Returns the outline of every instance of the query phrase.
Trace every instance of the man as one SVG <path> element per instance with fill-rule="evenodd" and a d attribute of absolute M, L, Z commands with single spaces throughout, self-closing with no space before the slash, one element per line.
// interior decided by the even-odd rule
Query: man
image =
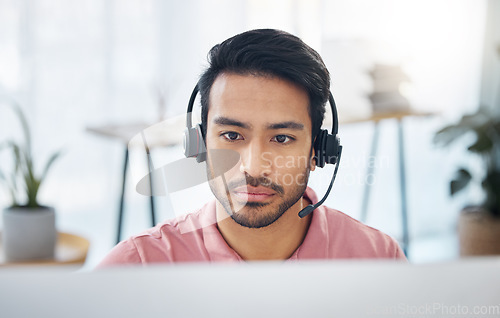
<path fill-rule="evenodd" d="M 318 201 L 316 194 L 307 185 L 310 171 L 317 167 L 313 145 L 323 121 L 330 83 L 329 74 L 319 54 L 296 37 L 281 31 L 264 29 L 249 31 L 235 36 L 212 48 L 209 55 L 209 66 L 201 77 L 198 86 L 201 93 L 203 138 L 206 144 L 209 185 L 216 199 L 196 212 L 168 221 L 118 244 L 98 267 L 126 264 L 143 264 L 163 262 L 182 262 L 367 258 L 406 259 L 396 242 L 384 233 L 363 224 L 338 211 L 321 205 L 303 219 L 297 215 L 303 208 Z M 233 151 L 239 155 L 239 162 L 219 176 L 215 171 L 220 170 L 219 163 L 212 154 L 213 150 Z"/>

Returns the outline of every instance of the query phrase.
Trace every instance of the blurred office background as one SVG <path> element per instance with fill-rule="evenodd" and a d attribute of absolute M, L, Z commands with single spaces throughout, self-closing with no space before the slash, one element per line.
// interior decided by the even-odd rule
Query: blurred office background
<path fill-rule="evenodd" d="M 142 122 L 152 123 L 182 115 L 185 111 L 191 91 L 206 63 L 206 54 L 212 46 L 235 34 L 254 28 L 278 28 L 296 34 L 323 56 L 332 75 L 332 91 L 336 98 L 341 122 L 371 116 L 369 95 L 374 87 L 368 72 L 377 64 L 399 65 L 409 79 L 398 88 L 415 111 L 436 113 L 428 117 L 409 117 L 404 119 L 408 214 L 410 235 L 409 258 L 414 263 L 440 262 L 457 258 L 456 219 L 463 204 L 480 199 L 474 188 L 461 196 L 451 199 L 448 194 L 448 183 L 457 166 L 471 159 L 459 150 L 437 148 L 432 143 L 433 134 L 445 124 L 478 107 L 480 103 L 495 105 L 494 91 L 498 90 L 498 65 L 488 64 L 493 60 L 491 46 L 498 37 L 499 1 L 475 0 L 274 0 L 191 0 L 179 1 L 157 0 L 96 0 L 78 1 L 56 0 L 0 0 L 0 96 L 17 99 L 27 114 L 34 137 L 35 156 L 44 160 L 53 150 L 64 149 L 64 154 L 54 166 L 41 190 L 41 202 L 57 207 L 57 228 L 89 238 L 91 245 L 86 267 L 91 269 L 115 244 L 118 203 L 121 186 L 124 144 L 116 140 L 102 138 L 85 130 L 90 126 Z M 402 235 L 396 121 L 382 121 L 374 174 L 369 182 L 373 184 L 366 222 L 401 241 Z M 339 134 L 345 149 L 337 181 L 326 204 L 359 219 L 374 124 L 366 121 L 352 124 L 341 124 Z M 131 153 L 131 175 L 127 187 L 123 237 L 127 237 L 150 226 L 148 199 L 135 191 L 135 182 L 147 172 L 143 152 Z M 19 136 L 20 128 L 10 110 L 2 105 L 0 109 L 0 137 Z M 176 206 L 183 205 L 168 196 L 156 198 L 159 221 L 176 216 Z M 157 167 L 171 158 L 181 158 L 181 145 L 157 150 L 152 155 Z M 330 180 L 330 170 L 314 172 L 313 182 L 319 195 L 325 191 L 323 179 Z M 198 201 L 190 199 L 188 203 L 200 205 L 211 194 L 205 192 Z M 0 207 L 8 204 L 7 192 L 0 192 Z"/>

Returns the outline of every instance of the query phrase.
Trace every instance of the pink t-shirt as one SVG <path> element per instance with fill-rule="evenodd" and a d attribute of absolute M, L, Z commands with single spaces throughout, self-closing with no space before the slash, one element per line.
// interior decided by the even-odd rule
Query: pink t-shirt
<path fill-rule="evenodd" d="M 218 230 L 216 220 L 215 199 L 197 211 L 162 223 L 140 234 L 118 243 L 97 267 L 99 268 L 128 264 L 143 264 L 169 262 L 205 262 L 228 261 L 242 261 L 241 257 L 232 249 L 228 246 Z M 288 260 L 323 259 L 373 258 L 399 259 L 406 260 L 404 254 L 395 240 L 389 236 L 352 218 L 341 212 L 321 205 L 313 211 L 311 223 L 303 242 Z M 304 196 L 314 203 L 318 202 L 317 196 L 311 188 L 307 188 Z"/>

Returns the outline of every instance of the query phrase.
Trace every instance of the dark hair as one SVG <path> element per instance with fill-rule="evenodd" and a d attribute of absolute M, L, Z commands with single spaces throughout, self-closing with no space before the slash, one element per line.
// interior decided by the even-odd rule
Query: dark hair
<path fill-rule="evenodd" d="M 202 75 L 198 83 L 201 97 L 202 113 L 202 127 L 204 135 L 206 135 L 210 90 L 217 76 L 225 72 L 245 75 L 246 74 L 269 76 L 273 76 L 290 81 L 302 88 L 309 94 L 309 114 L 311 118 L 313 140 L 321 128 L 325 111 L 325 105 L 329 95 L 330 79 L 329 73 L 319 54 L 297 37 L 283 31 L 271 29 L 260 29 L 245 32 L 228 39 L 212 48 L 208 55 L 209 66 Z"/>

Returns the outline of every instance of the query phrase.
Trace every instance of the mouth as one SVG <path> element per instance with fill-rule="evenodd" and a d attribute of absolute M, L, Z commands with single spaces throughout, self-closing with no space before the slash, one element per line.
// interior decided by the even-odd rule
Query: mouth
<path fill-rule="evenodd" d="M 262 202 L 268 200 L 276 194 L 276 192 L 268 188 L 260 186 L 259 187 L 243 186 L 244 187 L 239 187 L 231 191 L 238 198 L 245 201 L 250 202 Z"/>

